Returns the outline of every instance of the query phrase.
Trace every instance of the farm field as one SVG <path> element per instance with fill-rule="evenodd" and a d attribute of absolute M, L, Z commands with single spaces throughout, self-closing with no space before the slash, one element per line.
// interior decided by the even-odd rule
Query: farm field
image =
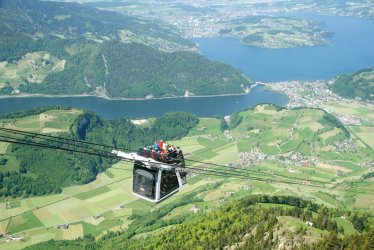
<path fill-rule="evenodd" d="M 39 51 L 30 53 L 25 54 L 22 58 L 15 62 L 10 63 L 5 61 L 0 62 L 0 88 L 8 85 L 17 91 L 20 84 L 25 81 L 25 79 L 29 82 L 37 84 L 42 83 L 46 76 L 51 73 L 60 71 L 64 70 L 65 66 L 66 60 L 59 60 L 56 56 L 51 56 L 48 52 Z"/>
<path fill-rule="evenodd" d="M 362 180 L 363 174 L 370 172 L 369 167 L 373 163 L 374 151 L 354 136 L 348 137 L 344 130 L 324 118 L 325 114 L 322 110 L 308 109 L 281 109 L 268 105 L 262 105 L 239 113 L 241 121 L 234 127 L 230 127 L 230 122 L 226 131 L 221 130 L 221 121 L 216 118 L 201 118 L 199 124 L 184 138 L 169 142 L 181 147 L 185 156 L 186 164 L 197 168 L 208 168 L 243 175 L 242 177 L 205 175 L 199 171 L 192 171 L 185 186 L 175 195 L 155 205 L 131 195 L 132 183 L 132 164 L 124 162 L 117 163 L 102 173 L 91 183 L 67 187 L 59 194 L 21 199 L 6 198 L 0 201 L 0 233 L 9 233 L 23 239 L 9 242 L 0 241 L 0 249 L 16 249 L 51 239 L 72 239 L 90 234 L 98 238 L 110 231 L 127 231 L 138 216 L 166 209 L 170 209 L 159 220 L 168 223 L 193 214 L 220 206 L 231 200 L 251 194 L 293 195 L 333 208 L 374 210 L 373 179 Z M 18 129 L 48 133 L 55 133 L 68 130 L 71 122 L 81 111 L 73 111 L 51 110 L 40 115 L 22 118 L 13 123 L 9 120 L 2 121 L 5 126 L 13 126 Z M 337 223 L 342 226 L 347 234 L 355 232 L 350 223 L 340 218 L 336 218 Z M 286 228 L 300 226 L 304 223 L 296 220 L 287 222 L 287 218 L 279 218 Z M 182 203 L 189 195 L 193 195 L 189 204 Z M 313 234 L 325 233 L 313 228 L 309 228 Z M 16 164 L 16 159 L 9 158 L 7 164 Z M 68 229 L 58 228 L 58 225 L 68 225 Z M 373 126 L 369 118 L 365 126 Z M 7 152 L 5 144 L 2 144 L 3 152 Z M 364 135 L 368 130 L 362 130 Z M 341 141 L 345 142 L 342 147 Z"/>
<path fill-rule="evenodd" d="M 349 102 L 338 102 L 336 103 L 332 103 L 327 106 L 327 108 L 331 110 L 333 112 L 356 116 L 360 118 L 360 119 L 368 124 L 369 124 L 373 125 L 374 121 L 374 113 L 373 106 L 371 105 L 366 105 L 355 103 Z"/>
<path fill-rule="evenodd" d="M 356 103 L 341 102 L 337 103 L 333 103 L 326 107 L 336 114 L 343 114 L 350 118 L 357 118 L 360 124 L 353 124 L 349 126 L 350 131 L 354 137 L 358 139 L 358 145 L 374 148 L 374 105 L 365 105 Z"/>

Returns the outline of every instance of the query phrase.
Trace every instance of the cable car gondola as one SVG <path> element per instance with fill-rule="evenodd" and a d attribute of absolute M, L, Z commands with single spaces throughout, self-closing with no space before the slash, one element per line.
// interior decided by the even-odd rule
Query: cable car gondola
<path fill-rule="evenodd" d="M 156 203 L 173 195 L 186 183 L 186 175 L 184 158 L 181 150 L 170 153 L 164 153 L 166 154 L 158 153 L 145 149 L 139 149 L 138 153 L 125 153 L 121 151 L 113 150 L 112 153 L 128 160 L 134 160 L 133 177 L 133 186 L 132 193 L 141 198 Z"/>

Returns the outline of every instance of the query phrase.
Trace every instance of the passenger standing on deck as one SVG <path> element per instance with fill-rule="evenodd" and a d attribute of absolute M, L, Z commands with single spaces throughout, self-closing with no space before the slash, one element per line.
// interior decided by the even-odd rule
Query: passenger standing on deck
<path fill-rule="evenodd" d="M 174 158 L 176 154 L 174 145 L 170 145 L 168 149 L 168 155 L 172 158 Z"/>
<path fill-rule="evenodd" d="M 150 154 L 150 157 L 153 159 L 157 158 L 156 157 L 155 149 L 154 151 L 153 148 Z"/>
<path fill-rule="evenodd" d="M 154 151 L 157 152 L 159 151 L 159 147 L 157 142 L 155 142 L 153 146 Z"/>
<path fill-rule="evenodd" d="M 160 140 L 158 144 L 158 148 L 161 152 L 163 149 L 163 144 L 164 144 L 163 140 Z"/>
<path fill-rule="evenodd" d="M 163 145 L 163 151 L 166 152 L 168 151 L 168 148 L 169 146 L 167 142 L 164 142 Z"/>
<path fill-rule="evenodd" d="M 177 146 L 176 153 L 179 154 L 181 153 L 181 149 L 178 147 Z"/>
<path fill-rule="evenodd" d="M 150 152 L 148 148 L 149 147 L 145 145 L 143 148 L 143 150 L 141 154 L 141 155 L 145 157 L 149 157 L 150 153 Z"/>

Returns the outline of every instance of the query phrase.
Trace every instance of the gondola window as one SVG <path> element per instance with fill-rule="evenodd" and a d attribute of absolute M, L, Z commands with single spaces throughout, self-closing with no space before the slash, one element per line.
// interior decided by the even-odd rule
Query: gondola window
<path fill-rule="evenodd" d="M 162 171 L 161 183 L 160 192 L 160 196 L 161 198 L 169 194 L 180 187 L 179 186 L 177 175 L 174 171 L 164 171 L 166 170 Z"/>
<path fill-rule="evenodd" d="M 145 170 L 141 169 L 136 169 L 134 173 L 134 177 L 133 188 L 134 192 L 146 197 L 153 199 L 155 199 L 155 192 L 156 178 L 155 174 Z"/>

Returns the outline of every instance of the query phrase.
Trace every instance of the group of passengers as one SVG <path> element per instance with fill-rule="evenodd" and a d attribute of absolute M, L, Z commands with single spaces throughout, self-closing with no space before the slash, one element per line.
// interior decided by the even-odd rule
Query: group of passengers
<path fill-rule="evenodd" d="M 176 159 L 181 153 L 181 149 L 180 148 L 163 141 L 164 140 L 160 140 L 160 141 L 154 143 L 153 146 L 144 146 L 144 147 L 141 154 L 143 156 L 152 158 L 159 161 L 168 161 Z"/>

